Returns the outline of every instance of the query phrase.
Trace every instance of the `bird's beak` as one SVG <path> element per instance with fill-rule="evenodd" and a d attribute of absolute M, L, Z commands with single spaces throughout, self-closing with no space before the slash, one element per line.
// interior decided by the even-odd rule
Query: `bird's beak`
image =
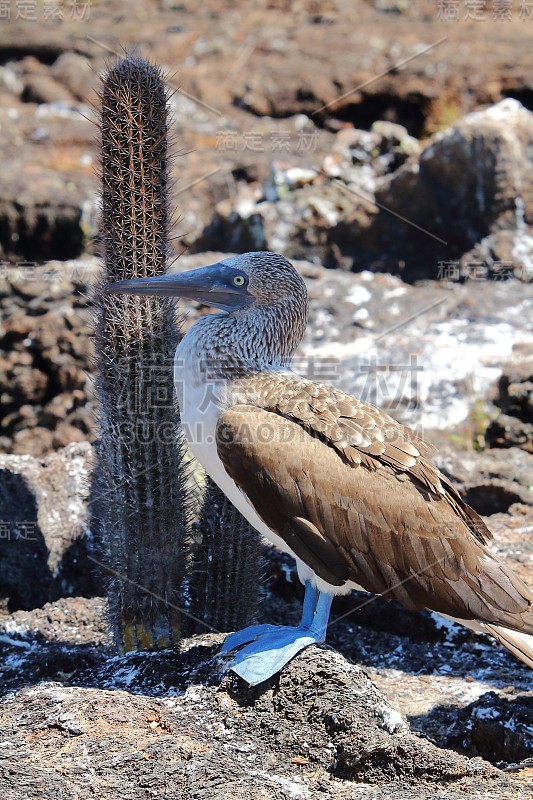
<path fill-rule="evenodd" d="M 234 311 L 250 305 L 254 298 L 247 292 L 245 287 L 237 287 L 232 284 L 232 278 L 237 272 L 220 262 L 212 265 L 182 273 L 145 278 L 138 278 L 111 283 L 107 288 L 109 292 L 117 294 L 130 294 L 160 296 L 171 296 L 194 300 L 200 303 L 227 311 Z"/>

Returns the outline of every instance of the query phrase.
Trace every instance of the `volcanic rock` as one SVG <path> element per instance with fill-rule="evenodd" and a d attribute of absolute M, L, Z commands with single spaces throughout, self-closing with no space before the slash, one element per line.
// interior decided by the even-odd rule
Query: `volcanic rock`
<path fill-rule="evenodd" d="M 520 447 L 533 455 L 533 347 L 527 346 L 516 346 L 512 357 L 502 373 L 498 383 L 495 401 L 501 410 L 501 414 L 496 419 L 492 421 L 487 430 L 486 437 L 490 446 L 503 448 L 514 447 Z"/>
<path fill-rule="evenodd" d="M 486 798 L 519 797 L 520 785 L 481 759 L 471 759 L 436 747 L 427 740 L 412 733 L 402 715 L 381 695 L 362 670 L 328 648 L 312 647 L 300 654 L 277 678 L 252 689 L 231 673 L 224 676 L 228 662 L 217 655 L 223 636 L 212 634 L 183 641 L 178 651 L 132 654 L 121 658 L 91 655 L 85 646 L 84 667 L 63 677 L 63 681 L 43 683 L 8 694 L 2 704 L 1 727 L 5 790 L 16 800 L 35 798 L 45 782 L 49 798 L 60 798 L 73 791 L 82 799 L 95 791 L 123 798 L 138 797 L 139 787 L 151 793 L 152 787 L 173 797 L 202 798 L 246 797 L 253 798 L 338 797 L 357 791 L 359 797 L 370 800 L 377 790 L 382 798 L 434 797 L 453 800 L 466 793 L 483 791 Z M 14 627 L 9 638 L 32 647 L 32 631 Z M 28 647 L 21 646 L 21 655 L 27 658 Z"/>
<path fill-rule="evenodd" d="M 411 159 L 376 190 L 376 201 L 383 209 L 364 236 L 372 269 L 397 271 L 407 281 L 439 277 L 439 269 L 458 261 L 478 243 L 497 231 L 506 230 L 513 232 L 502 255 L 508 271 L 515 269 L 520 277 L 525 277 L 533 267 L 533 244 L 528 227 L 533 223 L 533 195 L 531 191 L 533 114 L 516 101 L 509 99 L 486 110 L 469 114 L 450 127 L 436 134 L 423 150 L 419 160 Z M 484 263 L 472 262 L 455 266 L 455 278 L 466 277 Z"/>
<path fill-rule="evenodd" d="M 91 465 L 91 446 L 86 443 L 73 444 L 39 461 L 32 456 L 0 455 L 0 587 L 1 595 L 11 609 L 30 609 L 62 596 L 77 594 L 92 596 L 102 588 L 95 576 L 94 564 L 89 557 L 89 540 L 87 504 Z"/>

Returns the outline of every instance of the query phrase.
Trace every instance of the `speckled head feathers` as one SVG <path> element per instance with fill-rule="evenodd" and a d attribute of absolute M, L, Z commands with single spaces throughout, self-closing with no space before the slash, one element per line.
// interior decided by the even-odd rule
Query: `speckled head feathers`
<path fill-rule="evenodd" d="M 304 281 L 291 263 L 281 255 L 265 251 L 247 253 L 225 259 L 214 266 L 223 278 L 226 291 L 230 283 L 238 287 L 241 300 L 235 300 L 233 308 L 226 314 L 211 315 L 198 321 L 186 336 L 184 342 L 185 350 L 190 345 L 192 349 L 191 364 L 196 359 L 208 359 L 211 364 L 220 360 L 225 366 L 232 365 L 239 367 L 255 369 L 265 365 L 287 365 L 303 337 L 307 323 L 308 309 L 307 290 Z M 217 291 L 223 291 L 222 286 L 217 282 Z"/>
<path fill-rule="evenodd" d="M 243 254 L 225 259 L 220 263 L 233 269 L 242 271 L 248 278 L 247 292 L 253 296 L 256 304 L 275 304 L 289 300 L 297 300 L 307 306 L 307 291 L 304 282 L 290 261 L 281 255 L 267 251 L 258 251 Z"/>

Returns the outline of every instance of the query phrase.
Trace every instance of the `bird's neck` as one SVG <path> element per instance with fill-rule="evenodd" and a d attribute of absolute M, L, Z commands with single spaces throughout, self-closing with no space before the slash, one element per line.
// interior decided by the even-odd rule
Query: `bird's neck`
<path fill-rule="evenodd" d="M 232 314 L 212 314 L 197 321 L 187 333 L 177 350 L 192 372 L 214 376 L 237 377 L 255 372 L 288 367 L 292 357 L 303 336 L 307 319 L 307 305 L 298 304 L 289 299 L 282 303 L 271 305 L 260 305 Z"/>

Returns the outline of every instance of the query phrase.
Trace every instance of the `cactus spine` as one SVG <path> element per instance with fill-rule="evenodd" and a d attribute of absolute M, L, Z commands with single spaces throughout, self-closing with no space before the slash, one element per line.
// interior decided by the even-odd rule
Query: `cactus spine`
<path fill-rule="evenodd" d="M 213 482 L 208 478 L 198 526 L 199 540 L 193 562 L 191 585 L 191 597 L 195 615 L 219 631 L 232 631 L 252 623 L 255 619 L 261 575 L 261 537 Z M 197 625 L 195 629 L 198 633 L 202 632 L 202 626 Z"/>
<path fill-rule="evenodd" d="M 100 427 L 92 507 L 111 577 L 108 593 L 110 615 L 116 643 L 122 651 L 166 647 L 178 641 L 183 627 L 180 612 L 188 518 L 188 499 L 184 450 L 174 401 L 172 363 L 179 335 L 173 304 L 166 299 L 107 294 L 104 286 L 110 281 L 165 274 L 169 252 L 168 93 L 159 67 L 131 54 L 108 69 L 101 92 L 101 139 L 102 211 L 101 238 L 104 274 L 97 292 L 95 336 L 96 380 Z"/>

